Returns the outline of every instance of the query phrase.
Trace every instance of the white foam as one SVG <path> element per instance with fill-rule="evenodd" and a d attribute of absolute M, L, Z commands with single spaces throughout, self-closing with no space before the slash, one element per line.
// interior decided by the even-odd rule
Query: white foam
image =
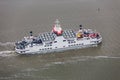
<path fill-rule="evenodd" d="M 14 42 L 6 42 L 4 43 L 0 42 L 0 45 L 3 46 L 10 45 L 14 45 L 16 43 Z"/>
<path fill-rule="evenodd" d="M 95 56 L 92 58 L 97 59 L 102 59 L 100 58 L 109 59 L 113 59 L 120 58 L 120 57 L 116 57 L 110 56 Z"/>
<path fill-rule="evenodd" d="M 23 72 L 26 71 L 24 72 L 28 71 L 26 72 L 38 71 L 38 69 L 32 68 L 28 68 L 24 70 L 23 71 Z"/>
<path fill-rule="evenodd" d="M 3 57 L 11 56 L 15 55 L 15 53 L 14 55 L 15 51 L 0 51 L 0 56 Z"/>
<path fill-rule="evenodd" d="M 59 62 L 61 61 L 57 62 L 53 62 L 53 64 L 64 64 L 64 62 Z"/>
<path fill-rule="evenodd" d="M 88 61 L 93 59 L 97 60 L 95 59 L 120 59 L 120 57 L 110 56 L 76 56 L 78 57 L 73 57 L 70 59 L 63 62 L 61 63 L 71 63 L 82 62 L 80 61 L 84 62 L 82 61 Z M 61 62 L 55 62 L 59 64 Z"/>

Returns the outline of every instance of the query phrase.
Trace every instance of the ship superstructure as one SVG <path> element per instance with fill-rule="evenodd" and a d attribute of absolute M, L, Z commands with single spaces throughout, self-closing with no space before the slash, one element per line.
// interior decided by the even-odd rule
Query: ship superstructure
<path fill-rule="evenodd" d="M 66 51 L 64 50 L 78 49 L 88 47 L 93 45 L 97 45 L 102 42 L 102 38 L 100 34 L 100 33 L 97 32 L 90 29 L 83 29 L 81 24 L 80 26 L 80 29 L 77 31 L 75 31 L 71 29 L 66 30 L 62 30 L 59 20 L 57 19 L 55 22 L 55 24 L 51 32 L 47 32 L 39 34 L 37 37 L 35 37 L 32 35 L 32 31 L 30 31 L 30 36 L 26 37 L 20 41 L 18 41 L 15 45 L 15 51 L 20 54 L 39 54 L 55 52 Z"/>

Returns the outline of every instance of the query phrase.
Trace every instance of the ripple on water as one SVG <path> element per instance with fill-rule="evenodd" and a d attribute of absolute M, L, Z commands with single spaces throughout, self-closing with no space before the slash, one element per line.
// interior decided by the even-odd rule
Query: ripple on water
<path fill-rule="evenodd" d="M 6 57 L 11 56 L 15 56 L 18 55 L 14 52 L 16 51 L 9 51 L 5 50 L 7 51 L 0 51 L 0 57 Z"/>

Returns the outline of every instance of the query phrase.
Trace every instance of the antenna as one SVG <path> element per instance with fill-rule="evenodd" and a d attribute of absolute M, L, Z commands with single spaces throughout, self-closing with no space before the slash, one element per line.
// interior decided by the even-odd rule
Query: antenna
<path fill-rule="evenodd" d="M 55 22 L 57 24 L 59 24 L 60 22 L 57 18 Z"/>
<path fill-rule="evenodd" d="M 80 29 L 81 31 L 82 29 L 82 25 L 79 25 Z"/>
<path fill-rule="evenodd" d="M 32 31 L 29 32 L 31 37 L 32 35 L 33 37 L 33 32 Z"/>

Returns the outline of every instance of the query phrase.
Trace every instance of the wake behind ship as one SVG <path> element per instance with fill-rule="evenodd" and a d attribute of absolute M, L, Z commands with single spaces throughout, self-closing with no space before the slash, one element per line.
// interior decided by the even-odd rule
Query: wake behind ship
<path fill-rule="evenodd" d="M 60 23 L 58 19 L 56 19 L 55 24 L 51 32 L 47 32 L 43 33 L 40 34 L 36 37 L 33 36 L 32 31 L 30 31 L 30 36 L 26 37 L 25 36 L 22 40 L 15 43 L 15 52 L 19 53 L 20 54 L 41 54 L 55 52 L 66 51 L 64 50 L 78 49 L 88 47 L 93 45 L 97 45 L 102 42 L 102 38 L 100 34 L 100 33 L 97 32 L 90 29 L 83 29 L 81 24 L 80 26 L 80 29 L 77 31 L 75 31 L 71 29 L 66 30 L 62 30 Z"/>

